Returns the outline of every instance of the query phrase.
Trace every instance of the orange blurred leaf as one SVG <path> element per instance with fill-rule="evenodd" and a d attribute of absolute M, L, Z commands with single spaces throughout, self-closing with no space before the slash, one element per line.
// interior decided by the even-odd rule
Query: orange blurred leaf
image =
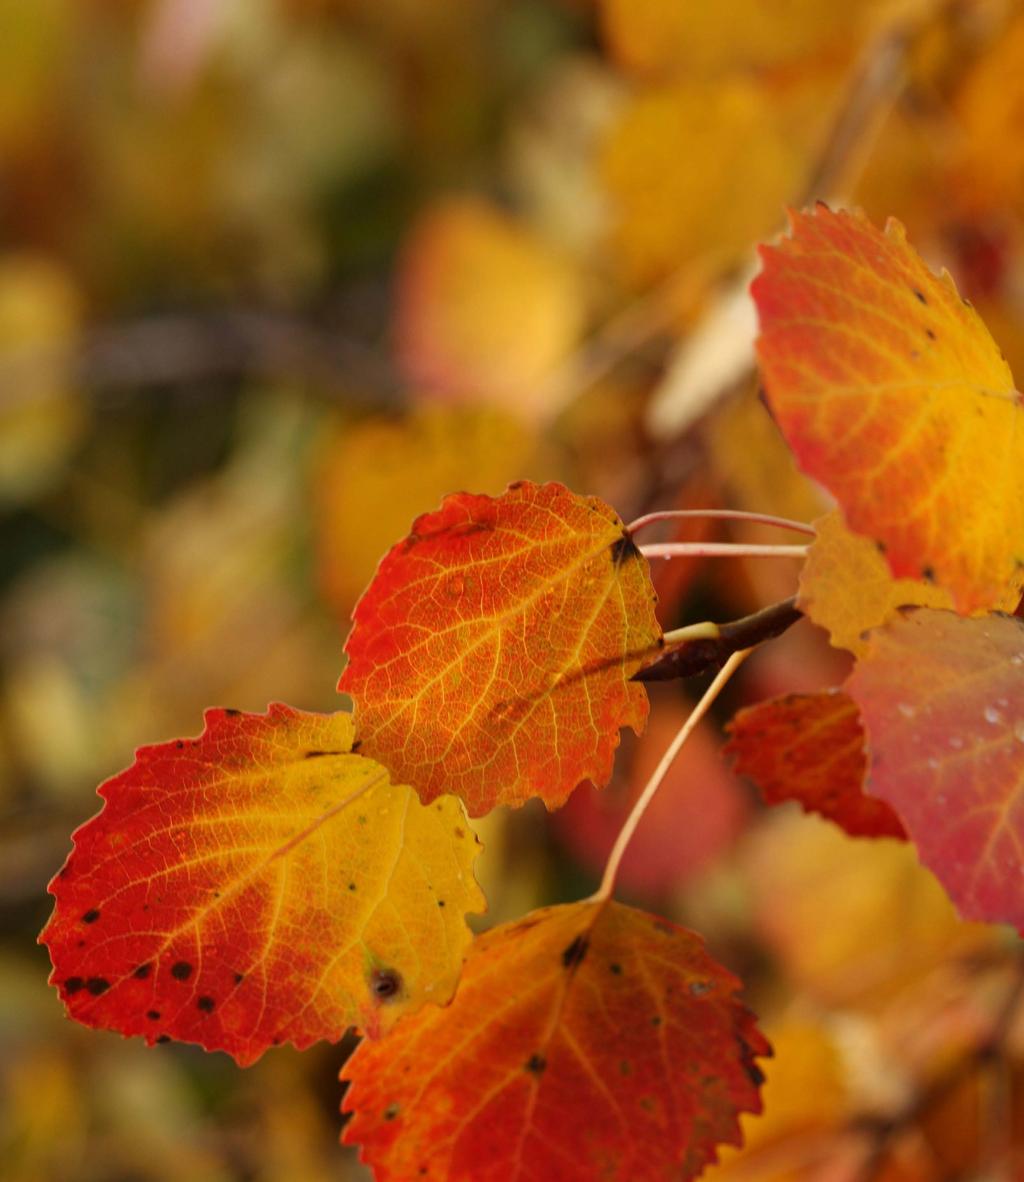
<path fill-rule="evenodd" d="M 464 198 L 441 204 L 423 217 L 406 245 L 398 282 L 396 320 L 397 349 L 409 380 L 436 399 L 455 401 L 480 400 L 498 403 L 529 419 L 545 414 L 543 381 L 569 356 L 581 332 L 584 318 L 583 288 L 572 264 L 525 226 L 481 200 Z"/>
<path fill-rule="evenodd" d="M 354 729 L 347 714 L 313 715 L 275 704 L 263 715 L 211 709 L 202 736 L 138 749 L 135 765 L 103 784 L 104 809 L 75 833 L 73 852 L 50 886 L 57 905 L 39 940 L 49 947 L 58 989 L 72 1018 L 157 1043 L 171 1037 L 230 1052 L 242 1066 L 254 1062 L 269 1046 L 288 1040 L 301 1049 L 320 1039 L 337 1040 L 352 1023 L 375 1036 L 427 999 L 446 1002 L 455 986 L 470 936 L 463 915 L 484 905 L 471 870 L 478 844 L 458 802 L 450 797 L 424 809 L 409 788 L 392 785 L 384 768 L 351 750 Z"/>
<path fill-rule="evenodd" d="M 473 817 L 501 803 L 516 805 L 540 795 L 550 809 L 559 806 L 585 778 L 603 785 L 609 778 L 620 726 L 642 731 L 649 710 L 645 690 L 629 679 L 661 642 L 648 566 L 613 510 L 596 498 L 579 496 L 560 485 L 519 482 L 498 498 L 458 492 L 446 498 L 438 511 L 418 517 L 410 536 L 392 547 L 353 614 L 355 625 L 346 645 L 349 661 L 338 688 L 353 697 L 362 749 L 416 789 L 426 804 L 445 791 L 461 797 Z"/>
<path fill-rule="evenodd" d="M 734 999 L 738 981 L 707 955 L 698 936 L 663 920 L 613 902 L 586 902 L 543 909 L 485 934 L 473 943 L 454 1002 L 444 1010 L 429 1006 L 398 1027 L 388 1039 L 359 1047 L 343 1072 L 352 1083 L 344 1108 L 355 1113 L 344 1139 L 359 1143 L 379 1182 L 427 1177 L 443 1182 L 530 1177 L 578 1182 L 653 1182 L 670 1176 L 686 1182 L 716 1157 L 715 1146 L 740 1141 L 738 1113 L 760 1111 L 758 1089 L 763 1077 L 753 1058 L 770 1053 L 749 1012 Z"/>
<path fill-rule="evenodd" d="M 740 710 L 729 724 L 730 740 L 724 751 L 734 756 L 736 770 L 755 781 L 768 805 L 795 799 L 806 811 L 820 813 L 853 836 L 906 836 L 898 817 L 885 802 L 866 796 L 863 791 L 867 764 L 864 735 L 857 707 L 847 694 L 834 690 L 813 694 L 790 694 Z"/>
<path fill-rule="evenodd" d="M 1012 924 L 1024 930 L 1024 623 L 1008 617 L 965 619 L 950 613 L 918 608 L 872 633 L 869 649 L 846 684 L 860 707 L 871 751 L 870 791 L 897 809 L 923 861 L 942 883 L 964 918 Z"/>
<path fill-rule="evenodd" d="M 884 234 L 859 215 L 832 212 L 820 204 L 813 213 L 793 214 L 791 236 L 762 249 L 763 270 L 751 286 L 761 320 L 760 360 L 770 408 L 803 468 L 833 491 L 851 528 L 883 544 L 893 576 L 932 579 L 951 591 L 959 611 L 1014 607 L 1024 584 L 1024 410 L 1007 366 L 976 312 L 961 300 L 948 274 L 937 278 L 908 245 L 901 225 L 891 219 Z"/>

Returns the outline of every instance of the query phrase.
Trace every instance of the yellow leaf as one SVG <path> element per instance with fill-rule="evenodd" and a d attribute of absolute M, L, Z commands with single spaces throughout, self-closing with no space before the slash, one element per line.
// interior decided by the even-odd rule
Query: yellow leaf
<path fill-rule="evenodd" d="M 829 631 L 834 646 L 847 649 L 859 657 L 866 651 L 867 642 L 863 635 L 867 630 L 879 626 L 892 616 L 898 607 L 910 605 L 953 609 L 952 595 L 948 590 L 923 580 L 894 577 L 874 541 L 848 530 L 838 512 L 833 512 L 815 522 L 817 536 L 810 549 L 800 576 L 799 606 L 813 622 Z"/>

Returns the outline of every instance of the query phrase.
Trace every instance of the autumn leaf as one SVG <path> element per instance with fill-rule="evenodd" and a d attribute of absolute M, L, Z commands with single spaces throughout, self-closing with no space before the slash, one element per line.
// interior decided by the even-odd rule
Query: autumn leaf
<path fill-rule="evenodd" d="M 349 662 L 338 687 L 353 697 L 362 751 L 413 786 L 425 804 L 446 791 L 461 797 L 472 817 L 482 815 L 498 804 L 518 805 L 537 795 L 551 808 L 559 806 L 582 780 L 607 783 L 621 726 L 641 732 L 649 710 L 645 690 L 629 680 L 661 640 L 648 567 L 613 510 L 596 498 L 577 496 L 561 485 L 518 482 L 499 498 L 458 492 L 446 498 L 438 511 L 418 517 L 409 536 L 391 549 L 353 614 L 355 625 L 346 645 Z"/>
<path fill-rule="evenodd" d="M 961 300 L 948 274 L 936 278 L 909 246 L 902 227 L 892 219 L 882 234 L 862 216 L 819 207 L 812 213 L 793 214 L 791 236 L 762 250 L 763 270 L 751 287 L 762 323 L 758 349 L 770 409 L 804 470 L 834 493 L 850 528 L 882 544 L 893 576 L 929 579 L 950 590 L 959 611 L 1014 607 L 1024 582 L 1024 410 L 1007 366 L 976 312 Z"/>
<path fill-rule="evenodd" d="M 907 613 L 872 634 L 868 652 L 858 663 L 846 687 L 861 710 L 872 756 L 868 791 L 891 804 L 898 812 L 925 865 L 936 875 L 965 919 L 1011 923 L 1024 932 L 1024 622 L 1006 617 L 965 619 L 950 613 L 920 609 Z"/>
<path fill-rule="evenodd" d="M 398 282 L 395 330 L 399 355 L 409 380 L 433 400 L 496 403 L 529 420 L 545 417 L 544 380 L 571 355 L 584 323 L 584 288 L 571 262 L 530 229 L 481 199 L 460 198 L 440 204 L 422 217 L 405 246 Z"/>
<path fill-rule="evenodd" d="M 201 737 L 140 748 L 133 766 L 103 784 L 104 809 L 74 834 L 75 849 L 50 885 L 57 907 L 39 939 L 50 949 L 55 983 L 71 1016 L 88 1025 L 144 1036 L 149 1043 L 175 1038 L 230 1052 L 242 1066 L 252 1063 L 270 1046 L 289 1040 L 301 1049 L 319 1039 L 337 1040 L 352 1023 L 375 1036 L 427 999 L 445 1002 L 455 987 L 469 935 L 463 915 L 484 905 L 471 870 L 478 845 L 459 803 L 450 797 L 424 809 L 409 788 L 390 784 L 385 768 L 352 751 L 353 726 L 347 714 L 319 715 L 273 704 L 265 715 L 211 709 Z"/>
<path fill-rule="evenodd" d="M 734 999 L 738 981 L 708 956 L 698 936 L 665 921 L 614 902 L 586 902 L 547 908 L 488 932 L 473 943 L 455 999 L 448 1008 L 425 1007 L 377 1044 L 363 1043 L 343 1070 L 351 1083 L 344 1109 L 355 1113 L 343 1137 L 361 1144 L 378 1182 L 399 1182 L 420 1177 L 445 1182 L 508 1182 L 522 1178 L 560 1179 L 564 1182 L 647 1182 L 671 1177 L 686 1182 L 716 1158 L 716 1145 L 739 1142 L 738 1113 L 760 1111 L 758 1089 L 763 1077 L 753 1058 L 770 1053 L 749 1012 Z"/>
<path fill-rule="evenodd" d="M 740 710 L 729 724 L 730 740 L 724 750 L 735 758 L 735 770 L 753 779 L 768 805 L 795 799 L 806 811 L 819 813 L 853 836 L 905 836 L 901 823 L 890 806 L 863 793 L 867 764 L 864 735 L 857 706 L 846 694 L 836 690 L 810 694 L 792 694 L 762 702 Z"/>
<path fill-rule="evenodd" d="M 952 597 L 947 589 L 920 579 L 894 578 L 876 543 L 846 528 L 839 513 L 833 512 L 815 522 L 816 535 L 800 573 L 798 605 L 813 622 L 828 630 L 832 644 L 861 656 L 867 648 L 867 632 L 890 619 L 899 607 L 908 605 L 953 608 Z"/>

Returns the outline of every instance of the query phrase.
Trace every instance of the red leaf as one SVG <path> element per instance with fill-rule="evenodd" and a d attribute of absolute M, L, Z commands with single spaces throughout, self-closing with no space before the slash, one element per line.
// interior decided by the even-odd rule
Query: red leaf
<path fill-rule="evenodd" d="M 277 704 L 264 716 L 211 709 L 202 736 L 139 749 L 134 765 L 100 787 L 106 806 L 74 834 L 75 848 L 50 886 L 57 906 L 39 940 L 49 946 L 56 984 L 71 1016 L 88 1025 L 144 1036 L 149 1044 L 172 1037 L 227 1051 L 245 1066 L 271 1045 L 290 1039 L 300 1049 L 319 1039 L 336 1040 L 353 1023 L 376 1035 L 426 999 L 446 1001 L 453 991 L 470 937 L 463 915 L 483 904 L 471 870 L 478 845 L 458 802 L 450 797 L 424 809 L 409 788 L 390 785 L 385 768 L 351 751 L 352 727 L 349 716 L 308 714 Z"/>
<path fill-rule="evenodd" d="M 811 214 L 793 214 L 791 236 L 761 250 L 764 268 L 751 287 L 762 325 L 757 349 L 770 409 L 803 469 L 833 492 L 851 529 L 882 544 L 893 576 L 932 580 L 951 591 L 959 611 L 1012 609 L 1024 585 L 1024 409 L 1007 365 L 977 313 L 961 300 L 949 275 L 935 276 L 907 243 L 903 227 L 891 219 L 883 234 L 862 216 L 819 207 Z"/>
<path fill-rule="evenodd" d="M 964 618 L 945 612 L 918 608 L 872 633 L 868 650 L 848 682 L 849 693 L 860 707 L 872 754 L 868 791 L 889 802 L 898 812 L 925 865 L 938 877 L 964 918 L 1013 924 L 1024 932 L 1024 623 L 1008 617 Z"/>
<path fill-rule="evenodd" d="M 445 791 L 461 797 L 473 817 L 501 803 L 519 805 L 536 794 L 554 809 L 586 778 L 603 785 L 609 778 L 620 726 L 642 731 L 649 710 L 645 690 L 629 680 L 661 640 L 648 567 L 613 510 L 596 498 L 577 496 L 559 484 L 519 482 L 498 498 L 459 492 L 446 498 L 438 511 L 418 518 L 409 537 L 392 548 L 353 613 L 355 627 L 345 647 L 350 660 L 338 686 L 353 697 L 362 749 L 416 789 L 426 804 Z"/>
<path fill-rule="evenodd" d="M 714 1160 L 718 1143 L 740 1143 L 739 1112 L 759 1112 L 762 1076 L 753 1059 L 771 1052 L 749 1012 L 733 998 L 739 982 L 707 955 L 698 936 L 655 917 L 610 901 L 550 907 L 488 932 L 474 942 L 454 1001 L 446 1008 L 426 1007 L 399 1025 L 385 1041 L 361 1044 L 342 1073 L 352 1082 L 344 1108 L 355 1113 L 343 1138 L 360 1144 L 378 1182 L 404 1182 L 421 1177 L 441 1182 L 506 1182 L 517 1178 L 564 1182 L 660 1182 L 669 1177 L 686 1182 Z"/>
<path fill-rule="evenodd" d="M 833 690 L 810 694 L 792 694 L 759 703 L 739 711 L 728 726 L 732 737 L 724 750 L 735 757 L 735 770 L 750 777 L 757 785 L 769 805 L 796 799 L 807 812 L 820 813 L 853 836 L 905 837 L 903 826 L 888 804 L 863 794 L 866 770 L 865 739 L 857 706 L 847 694 Z"/>

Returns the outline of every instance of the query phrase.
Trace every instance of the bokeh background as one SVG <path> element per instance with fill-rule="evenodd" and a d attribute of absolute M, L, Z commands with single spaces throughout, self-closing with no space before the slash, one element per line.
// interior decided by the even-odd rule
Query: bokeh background
<path fill-rule="evenodd" d="M 352 1152 L 337 1145 L 344 1045 L 275 1050 L 245 1073 L 224 1056 L 175 1045 L 153 1048 L 71 1025 L 46 982 L 48 959 L 34 941 L 50 910 L 45 886 L 69 850 L 71 830 L 96 810 L 95 785 L 130 762 L 135 746 L 197 732 L 210 704 L 262 711 L 271 700 L 334 711 L 348 615 L 381 554 L 448 490 L 499 491 L 513 478 L 556 479 L 610 501 L 627 520 L 655 507 L 735 507 L 813 519 L 828 503 L 794 468 L 756 394 L 748 284 L 758 242 L 782 230 L 784 208 L 820 198 L 899 218 L 929 262 L 949 267 L 1020 374 L 1024 360 L 1024 11 L 1007 0 L 85 0 L 0 0 L 0 1175 L 8 1182 L 312 1182 L 368 1178 Z M 838 683 L 846 665 L 806 623 L 757 655 L 683 758 L 642 827 L 622 875 L 624 896 L 702 930 L 716 955 L 740 974 L 777 1047 L 762 1120 L 744 1119 L 750 1145 L 717 1170 L 735 1178 L 1013 1179 L 1024 1172 L 1024 1030 L 1008 1003 L 1020 971 L 1019 940 L 960 922 L 910 850 L 890 841 L 856 841 L 794 810 L 766 813 L 720 758 L 721 722 L 743 701 Z M 481 871 L 495 921 L 591 891 L 623 815 L 701 686 L 659 688 L 647 736 L 624 740 L 614 782 L 600 794 L 583 787 L 557 816 L 532 808 L 484 820 Z M 664 626 L 737 616 L 793 594 L 796 570 L 788 560 L 663 563 L 656 572 Z M 768 540 L 755 529 L 704 524 L 666 537 Z"/>

